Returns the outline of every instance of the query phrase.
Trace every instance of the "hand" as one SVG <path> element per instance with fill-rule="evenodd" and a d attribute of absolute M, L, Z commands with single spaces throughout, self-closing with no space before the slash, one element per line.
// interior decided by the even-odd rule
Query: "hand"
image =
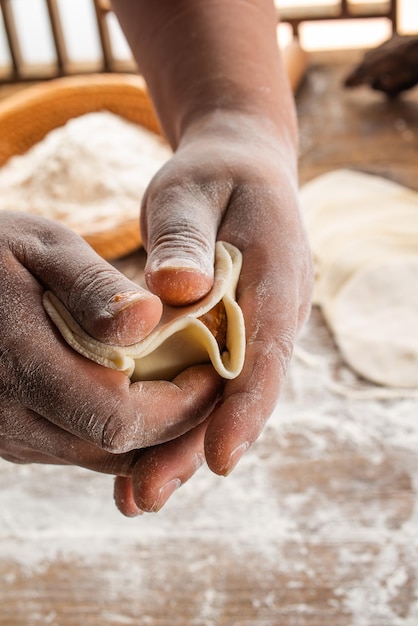
<path fill-rule="evenodd" d="M 191 368 L 172 382 L 131 383 L 124 374 L 102 367 L 84 358 L 69 348 L 59 335 L 43 309 L 42 296 L 45 289 L 50 289 L 60 298 L 83 328 L 97 339 L 119 345 L 132 344 L 148 334 L 159 321 L 162 307 L 159 298 L 140 288 L 95 254 L 83 240 L 70 231 L 47 220 L 13 212 L 0 213 L 0 316 L 2 327 L 0 342 L 0 456 L 14 462 L 74 464 L 95 470 L 125 476 L 129 476 L 139 448 L 157 444 L 180 435 L 204 420 L 212 409 L 222 383 L 209 366 Z"/>
<path fill-rule="evenodd" d="M 365 55 L 363 60 L 345 80 L 345 86 L 352 87 L 363 85 L 370 85 L 373 89 L 381 91 L 392 97 L 418 84 L 418 37 L 404 37 L 396 36 L 375 49 L 368 51 Z"/>
<path fill-rule="evenodd" d="M 131 478 L 121 477 L 116 480 L 115 495 L 118 508 L 127 515 L 159 510 L 175 488 L 192 476 L 204 459 L 215 473 L 227 476 L 246 449 L 256 440 L 274 407 L 286 373 L 296 334 L 309 313 L 312 284 L 311 256 L 298 208 L 295 155 L 294 146 L 286 142 L 271 123 L 264 118 L 236 113 L 217 112 L 199 120 L 185 134 L 174 157 L 154 178 L 145 197 L 142 213 L 142 234 L 149 254 L 146 270 L 149 287 L 165 301 L 183 303 L 185 293 L 188 300 L 196 299 L 209 289 L 212 281 L 215 238 L 233 243 L 243 253 L 243 264 L 237 296 L 245 318 L 247 339 L 245 367 L 240 377 L 226 383 L 221 401 L 207 420 L 176 440 L 143 451 L 136 462 Z"/>

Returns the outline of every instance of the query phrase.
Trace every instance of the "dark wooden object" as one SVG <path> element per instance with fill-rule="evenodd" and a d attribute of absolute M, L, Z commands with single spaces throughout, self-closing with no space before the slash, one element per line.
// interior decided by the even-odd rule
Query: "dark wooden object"
<path fill-rule="evenodd" d="M 360 85 L 368 85 L 374 89 L 385 93 L 390 97 L 394 97 L 418 84 L 418 36 L 395 36 L 380 46 L 366 53 L 363 59 L 347 77 L 344 84 L 348 87 L 356 87 Z"/>

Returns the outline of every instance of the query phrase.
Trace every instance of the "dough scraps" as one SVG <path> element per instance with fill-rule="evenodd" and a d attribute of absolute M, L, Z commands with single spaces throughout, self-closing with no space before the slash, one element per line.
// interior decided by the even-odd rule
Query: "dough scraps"
<path fill-rule="evenodd" d="M 314 303 L 319 306 L 341 352 L 348 365 L 361 376 L 377 384 L 405 388 L 418 387 L 418 193 L 377 176 L 346 170 L 338 170 L 322 176 L 306 184 L 301 191 L 301 200 L 315 261 L 315 282 Z"/>
<path fill-rule="evenodd" d="M 241 269 L 242 256 L 239 250 L 230 244 L 223 242 L 217 242 L 215 250 L 215 271 L 214 284 L 211 292 L 197 303 L 184 307 L 175 307 L 165 306 L 160 324 L 145 338 L 132 346 L 122 347 L 105 344 L 93 338 L 83 330 L 56 296 L 51 292 L 44 293 L 44 307 L 68 344 L 84 356 L 104 366 L 124 372 L 133 382 L 141 380 L 170 380 L 189 366 L 211 362 L 218 373 L 225 379 L 232 379 L 239 375 L 243 367 L 245 352 L 245 332 L 243 314 L 236 300 L 236 289 Z M 207 315 L 219 302 L 223 303 L 227 320 L 226 331 L 226 347 L 221 351 L 215 337 L 208 327 Z"/>

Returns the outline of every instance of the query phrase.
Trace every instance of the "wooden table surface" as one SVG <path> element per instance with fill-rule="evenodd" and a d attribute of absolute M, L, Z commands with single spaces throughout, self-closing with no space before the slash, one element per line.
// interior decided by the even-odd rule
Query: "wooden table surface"
<path fill-rule="evenodd" d="M 112 478 L 74 468 L 17 466 L 0 461 L 0 626 L 123 626 L 417 626 L 418 614 L 418 397 L 379 398 L 379 390 L 358 380 L 341 361 L 318 310 L 314 311 L 298 342 L 283 395 L 263 435 L 228 479 L 220 479 L 203 467 L 193 481 L 183 486 L 160 513 L 126 520 L 115 509 L 112 500 Z M 302 183 L 328 170 L 347 166 L 381 174 L 418 189 L 418 93 L 416 89 L 394 103 L 369 90 L 345 91 L 341 82 L 358 54 L 312 57 L 309 72 L 297 96 L 301 133 L 300 175 Z M 335 382 L 347 390 L 337 394 Z"/>

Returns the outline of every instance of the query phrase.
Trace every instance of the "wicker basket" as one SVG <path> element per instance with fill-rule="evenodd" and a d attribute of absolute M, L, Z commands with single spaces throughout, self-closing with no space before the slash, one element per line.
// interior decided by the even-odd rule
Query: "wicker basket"
<path fill-rule="evenodd" d="M 107 110 L 157 133 L 161 132 L 142 78 L 136 75 L 114 74 L 98 74 L 94 75 L 60 78 L 26 88 L 0 102 L 0 166 L 4 165 L 10 157 L 26 152 L 30 147 L 43 139 L 48 132 L 63 125 L 70 119 L 87 113 Z M 115 214 L 115 226 L 111 230 L 94 232 L 89 224 L 89 232 L 85 234 L 81 233 L 91 246 L 102 256 L 109 259 L 127 254 L 141 245 L 138 219 L 118 223 Z"/>

